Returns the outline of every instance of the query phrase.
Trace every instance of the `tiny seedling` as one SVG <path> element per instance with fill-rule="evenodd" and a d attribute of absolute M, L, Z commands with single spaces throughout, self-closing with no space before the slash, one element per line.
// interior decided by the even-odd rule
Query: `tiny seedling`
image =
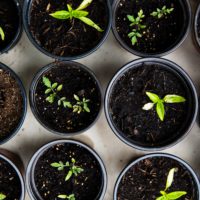
<path fill-rule="evenodd" d="M 174 173 L 179 169 L 175 168 L 172 168 L 169 172 L 167 177 L 166 186 L 164 190 L 160 191 L 160 194 L 163 195 L 155 199 L 158 200 L 174 200 L 178 199 L 183 196 L 187 194 L 187 192 L 183 191 L 176 191 L 168 193 L 166 192 L 171 186 L 173 182 L 174 178 Z"/>
<path fill-rule="evenodd" d="M 6 195 L 5 195 L 2 193 L 0 193 L 0 200 L 2 200 L 6 199 Z"/>
<path fill-rule="evenodd" d="M 90 101 L 89 99 L 83 98 L 81 101 L 80 98 L 78 95 L 74 94 L 74 98 L 77 102 L 76 103 L 73 107 L 73 112 L 80 114 L 83 110 L 84 113 L 84 111 L 89 113 L 90 111 L 89 106 L 88 108 L 88 104 Z"/>
<path fill-rule="evenodd" d="M 85 170 L 80 167 L 75 165 L 76 163 L 75 159 L 73 157 L 71 160 L 71 163 L 67 162 L 65 164 L 61 161 L 57 162 L 59 163 L 56 162 L 51 164 L 52 167 L 57 168 L 57 170 L 62 171 L 65 167 L 69 168 L 68 174 L 66 175 L 65 180 L 66 181 L 67 181 L 73 176 L 71 175 L 79 176 L 77 175 L 81 173 Z"/>
<path fill-rule="evenodd" d="M 90 26 L 96 29 L 97 31 L 102 32 L 104 31 L 96 24 L 90 19 L 87 17 L 85 17 L 89 15 L 89 12 L 85 11 L 84 9 L 88 7 L 92 2 L 92 0 L 83 0 L 83 2 L 78 6 L 79 7 L 75 9 L 74 10 L 70 4 L 67 4 L 67 6 L 68 10 L 63 10 L 57 11 L 53 13 L 49 14 L 53 17 L 57 19 L 64 20 L 71 19 L 69 20 L 77 19 L 81 20 L 81 21 Z"/>
<path fill-rule="evenodd" d="M 135 19 L 135 17 L 131 15 L 127 15 L 128 20 L 131 22 L 130 27 L 134 27 L 130 33 L 128 35 L 129 38 L 131 38 L 132 45 L 135 45 L 137 42 L 139 37 L 140 39 L 142 36 L 141 30 L 146 28 L 146 25 L 142 25 L 143 18 L 146 16 L 143 14 L 143 10 L 140 10 L 138 13 L 138 15 Z"/>
<path fill-rule="evenodd" d="M 69 195 L 61 194 L 63 195 L 58 195 L 58 198 L 62 199 L 75 200 L 76 200 L 75 197 L 75 195 L 73 194 Z"/>
<path fill-rule="evenodd" d="M 150 15 L 159 19 L 161 18 L 165 15 L 167 15 L 171 13 L 172 11 L 173 13 L 174 8 L 168 8 L 165 6 L 164 6 L 160 9 L 161 8 L 157 8 L 157 10 L 152 12 Z"/>
<path fill-rule="evenodd" d="M 0 27 L 0 32 L 1 40 L 4 41 L 5 39 L 5 34 L 2 27 Z"/>
<path fill-rule="evenodd" d="M 165 120 L 164 119 L 165 113 L 164 103 L 181 103 L 186 101 L 187 100 L 183 97 L 178 95 L 171 94 L 167 95 L 162 99 L 160 99 L 160 97 L 156 94 L 150 92 L 146 92 L 146 94 L 152 102 L 145 104 L 142 109 L 145 110 L 151 110 L 154 106 L 155 104 L 156 106 L 156 110 L 157 114 L 161 121 Z"/>

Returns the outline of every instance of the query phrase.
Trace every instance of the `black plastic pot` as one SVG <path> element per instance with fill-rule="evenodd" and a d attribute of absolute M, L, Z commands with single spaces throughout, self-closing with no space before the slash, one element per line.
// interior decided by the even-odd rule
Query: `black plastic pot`
<path fill-rule="evenodd" d="M 180 67 L 176 64 L 172 62 L 165 59 L 157 58 L 142 58 L 144 59 L 139 59 L 131 62 L 123 66 L 114 76 L 108 85 L 105 97 L 105 112 L 107 120 L 112 130 L 121 141 L 134 148 L 145 151 L 156 151 L 165 149 L 173 146 L 179 142 L 184 138 L 185 138 L 190 131 L 194 124 L 197 116 L 198 110 L 198 102 L 197 93 L 194 85 L 191 79 L 187 73 Z M 146 64 L 155 64 L 160 66 L 164 69 L 172 73 L 178 77 L 185 87 L 190 98 L 188 101 L 189 101 L 190 111 L 191 111 L 186 118 L 187 118 L 186 122 L 183 126 L 179 132 L 179 134 L 175 136 L 167 140 L 169 141 L 164 141 L 160 144 L 156 144 L 156 146 L 147 145 L 143 143 L 139 143 L 128 138 L 117 128 L 111 116 L 110 109 L 110 100 L 113 89 L 118 79 L 124 75 L 124 73 L 131 69 L 139 67 L 145 63 Z"/>
<path fill-rule="evenodd" d="M 0 69 L 2 69 L 10 73 L 14 79 L 15 79 L 18 84 L 21 91 L 21 93 L 23 100 L 23 112 L 21 118 L 21 119 L 15 129 L 4 139 L 0 141 L 0 145 L 7 142 L 8 141 L 15 136 L 20 129 L 23 124 L 23 122 L 24 122 L 27 111 L 27 101 L 26 92 L 22 82 L 21 81 L 17 74 L 11 69 L 7 66 L 2 63 L 0 63 Z"/>
<path fill-rule="evenodd" d="M 194 21 L 194 25 L 193 23 L 195 41 L 198 47 L 200 48 L 200 34 L 198 32 L 198 26 L 200 26 L 200 22 L 198 25 L 198 21 L 200 18 L 200 4 L 199 4 L 196 10 Z"/>
<path fill-rule="evenodd" d="M 19 178 L 21 185 L 21 196 L 19 200 L 24 200 L 25 198 L 25 186 L 24 181 L 22 175 L 17 167 L 9 158 L 4 155 L 0 154 L 0 159 L 2 159 L 9 164 L 10 164 L 16 173 L 16 174 Z M 12 185 L 8 186 L 11 187 L 12 187 Z"/>
<path fill-rule="evenodd" d="M 115 0 L 113 3 L 113 15 L 112 30 L 115 37 L 122 47 L 131 53 L 140 57 L 153 57 L 151 56 L 157 57 L 161 57 L 166 55 L 176 50 L 183 42 L 186 38 L 189 32 L 191 23 L 191 8 L 190 4 L 188 0 L 179 0 L 180 4 L 184 11 L 184 15 L 182 17 L 184 18 L 184 22 L 182 26 L 182 31 L 181 31 L 179 36 L 175 43 L 164 50 L 159 52 L 151 53 L 147 53 L 140 51 L 134 50 L 134 49 L 129 47 L 123 40 L 118 33 L 116 27 L 116 22 L 115 20 L 117 16 L 116 15 L 118 5 L 120 1 L 121 0 Z"/>
<path fill-rule="evenodd" d="M 75 132 L 60 132 L 48 126 L 45 122 L 41 117 L 39 111 L 38 113 L 37 107 L 35 101 L 35 91 L 38 83 L 44 73 L 50 70 L 58 65 L 66 65 L 69 67 L 71 66 L 79 68 L 83 70 L 91 76 L 96 83 L 97 86 L 100 94 L 101 96 L 101 102 L 103 101 L 102 98 L 102 92 L 100 84 L 95 75 L 90 69 L 83 65 L 79 63 L 72 61 L 64 61 L 60 62 L 55 62 L 48 65 L 47 65 L 40 70 L 39 70 L 32 81 L 30 88 L 29 94 L 29 98 L 31 109 L 33 113 L 36 118 L 40 123 L 45 128 L 53 133 L 63 136 L 70 136 L 74 135 L 79 134 L 87 130 L 95 124 L 95 123 L 98 119 L 102 106 L 102 102 L 98 114 L 92 123 L 87 127 L 79 131 Z"/>
<path fill-rule="evenodd" d="M 27 189 L 31 199 L 34 200 L 42 200 L 42 198 L 39 193 L 36 187 L 34 178 L 35 168 L 37 163 L 39 159 L 43 154 L 44 152 L 53 146 L 59 144 L 66 143 L 70 144 L 77 145 L 85 149 L 89 152 L 95 157 L 99 164 L 101 168 L 102 172 L 102 182 L 101 191 L 99 191 L 99 195 L 93 200 L 103 200 L 107 187 L 107 173 L 103 162 L 97 153 L 88 146 L 80 142 L 72 140 L 58 140 L 49 143 L 40 148 L 32 157 L 28 165 L 26 175 L 26 181 Z"/>
<path fill-rule="evenodd" d="M 16 32 L 15 36 L 10 43 L 7 45 L 8 46 L 0 51 L 0 55 L 4 53 L 6 53 L 14 47 L 17 43 L 21 37 L 22 31 L 23 30 L 22 23 L 22 12 L 19 0 L 12 0 L 16 5 L 16 7 L 18 11 L 18 16 L 15 16 L 19 18 L 18 28 Z"/>
<path fill-rule="evenodd" d="M 23 22 L 26 33 L 29 39 L 36 48 L 40 51 L 48 56 L 58 60 L 63 60 L 63 61 L 80 59 L 89 55 L 96 51 L 104 42 L 108 36 L 109 33 L 111 28 L 112 18 L 111 20 L 112 14 L 110 2 L 109 0 L 106 0 L 108 9 L 109 20 L 108 23 L 107 28 L 105 31 L 105 33 L 100 42 L 92 49 L 82 54 L 74 56 L 63 57 L 61 56 L 57 56 L 50 53 L 46 50 L 40 45 L 38 44 L 32 35 L 29 27 L 30 23 L 30 12 L 32 1 L 33 0 L 26 0 L 24 1 L 23 14 Z"/>
<path fill-rule="evenodd" d="M 129 169 L 135 165 L 136 165 L 140 162 L 146 159 L 160 157 L 168 158 L 176 161 L 186 169 L 190 174 L 193 179 L 194 185 L 194 190 L 196 193 L 197 198 L 200 199 L 200 190 L 199 179 L 197 175 L 194 171 L 190 165 L 180 158 L 170 154 L 160 153 L 156 153 L 158 154 L 151 154 L 143 156 L 137 159 L 126 166 L 120 174 L 116 182 L 114 190 L 114 200 L 115 200 L 119 199 L 117 197 L 119 185 L 123 177 Z M 159 192 L 159 187 L 158 190 Z"/>

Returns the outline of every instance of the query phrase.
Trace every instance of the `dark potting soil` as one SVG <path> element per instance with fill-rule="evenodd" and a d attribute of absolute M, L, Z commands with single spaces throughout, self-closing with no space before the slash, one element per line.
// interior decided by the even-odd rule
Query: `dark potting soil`
<path fill-rule="evenodd" d="M 98 85 L 96 81 L 86 70 L 82 69 L 74 64 L 70 65 L 63 64 L 59 63 L 55 63 L 55 66 L 48 71 L 43 74 L 42 75 L 36 87 L 35 96 L 35 101 L 36 107 L 39 117 L 43 122 L 47 126 L 56 131 L 64 133 L 71 133 L 83 130 L 91 124 L 97 117 L 100 110 L 101 104 L 101 94 Z M 63 89 L 58 93 L 59 97 L 66 97 L 68 101 L 72 102 L 72 105 L 76 104 L 76 100 L 74 98 L 74 94 L 79 95 L 80 99 L 85 98 L 91 100 L 88 104 L 90 109 L 90 113 L 86 112 L 76 113 L 75 114 L 71 108 L 65 108 L 62 106 L 58 106 L 58 98 L 52 104 L 46 101 L 47 95 L 45 94 L 46 86 L 44 86 L 42 79 L 43 75 L 44 76 L 50 79 L 52 83 L 63 84 Z"/>
<path fill-rule="evenodd" d="M 198 41 L 199 39 L 200 41 L 200 13 L 198 13 L 197 26 Z"/>
<path fill-rule="evenodd" d="M 81 21 L 77 19 L 71 21 L 69 20 L 59 20 L 54 18 L 48 15 L 56 11 L 63 10 L 67 10 L 67 4 L 71 4 L 73 9 L 77 8 L 81 4 L 82 0 L 44 0 L 33 0 L 30 13 L 30 29 L 33 36 L 37 43 L 47 51 L 57 56 L 73 56 L 82 54 L 89 51 L 97 45 L 103 37 L 105 33 L 108 23 L 108 10 L 106 0 L 96 0 L 91 3 L 85 10 L 89 12 L 88 18 L 89 18 L 102 28 L 104 32 L 99 32 L 95 29 L 87 25 Z"/>
<path fill-rule="evenodd" d="M 0 52 L 8 46 L 14 39 L 17 33 L 19 24 L 19 15 L 17 7 L 14 1 L 12 0 L 0 0 L 0 26 L 3 30 L 5 34 L 5 40 L 2 41 L 0 36 Z"/>
<path fill-rule="evenodd" d="M 141 161 L 136 164 L 129 169 L 122 178 L 118 188 L 117 197 L 118 200 L 147 200 L 155 200 L 156 198 L 161 196 L 160 191 L 165 189 L 167 177 L 169 172 L 171 168 L 177 168 L 178 170 L 174 175 L 172 186 L 167 190 L 167 193 L 178 191 L 186 191 L 187 194 L 178 199 L 180 200 L 198 200 L 197 194 L 197 190 L 195 182 L 190 172 L 183 165 L 176 161 L 176 160 L 164 157 L 155 157 L 153 158 L 148 158 Z"/>
<path fill-rule="evenodd" d="M 133 143 L 139 144 L 143 146 L 159 146 L 164 144 L 166 145 L 175 138 L 177 139 L 180 135 L 184 133 L 184 126 L 186 125 L 191 112 L 189 107 L 190 103 L 190 93 L 187 93 L 186 87 L 181 78 L 160 66 L 149 63 L 144 63 L 135 68 L 129 69 L 117 80 L 113 88 L 109 105 L 110 105 L 109 111 L 114 124 L 122 134 L 122 136 L 128 139 Z M 141 108 L 147 103 L 151 102 L 149 98 L 147 97 L 146 92 L 151 92 L 157 94 L 161 98 L 168 94 L 175 94 L 180 95 L 186 98 L 186 102 L 184 103 L 169 104 L 165 103 L 165 118 L 163 122 L 158 118 L 155 107 L 147 112 Z"/>
<path fill-rule="evenodd" d="M 99 164 L 95 157 L 86 149 L 78 145 L 66 143 L 64 144 L 58 144 L 53 146 L 44 152 L 37 162 L 35 170 L 35 183 L 40 195 L 41 195 L 42 199 L 47 200 L 56 200 L 60 199 L 57 196 L 61 194 L 65 194 L 67 195 L 74 194 L 76 199 L 77 200 L 93 200 L 98 199 L 98 196 L 101 191 L 103 182 L 102 181 L 102 172 Z M 73 157 L 76 161 L 75 165 L 80 167 L 85 170 L 77 176 L 73 176 L 67 181 L 64 180 L 68 172 L 69 168 L 64 168 L 64 170 L 59 171 L 55 168 L 51 167 L 51 163 L 56 162 L 63 161 L 61 162 L 65 163 L 69 160 L 70 164 Z"/>
<path fill-rule="evenodd" d="M 21 196 L 21 192 L 22 188 L 21 187 L 21 183 L 19 178 L 16 172 L 12 166 L 7 162 L 4 159 L 0 158 L 0 193 L 4 193 L 2 194 L 6 195 L 6 200 L 20 200 Z"/>
<path fill-rule="evenodd" d="M 8 71 L 5 71 L 0 68 L 0 141 L 4 139 L 10 135 L 15 130 L 19 123 L 22 117 L 23 109 L 23 101 L 20 88 L 17 82 L 16 81 Z"/>
<path fill-rule="evenodd" d="M 141 1 L 135 0 L 120 0 L 117 8 L 115 22 L 116 20 L 116 28 L 118 33 L 120 37 L 130 48 L 140 52 L 147 53 L 158 53 L 162 52 L 166 50 L 172 46 L 180 39 L 181 33 L 183 30 L 185 17 L 184 16 L 184 12 L 180 0 L 139 0 Z M 140 9 L 142 9 L 144 13 L 145 17 L 141 24 L 147 27 L 141 31 L 142 37 L 138 38 L 138 42 L 134 45 L 132 45 L 131 40 L 127 35 L 136 27 L 130 27 L 130 22 L 127 18 L 127 15 L 133 15 L 135 18 Z M 174 11 L 168 15 L 167 15 L 160 19 L 158 19 L 150 15 L 154 10 L 155 12 L 157 8 L 162 8 L 165 4 L 167 8 L 174 8 Z"/>

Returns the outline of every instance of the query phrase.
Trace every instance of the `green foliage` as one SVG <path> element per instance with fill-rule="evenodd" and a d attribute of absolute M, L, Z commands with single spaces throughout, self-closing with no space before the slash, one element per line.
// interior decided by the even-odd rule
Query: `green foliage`
<path fill-rule="evenodd" d="M 63 10 L 57 11 L 53 13 L 49 14 L 53 17 L 57 19 L 63 20 L 67 20 L 68 19 L 72 20 L 73 18 L 81 20 L 81 21 L 90 26 L 96 29 L 97 31 L 102 32 L 104 31 L 96 24 L 90 19 L 87 17 L 85 17 L 89 15 L 89 12 L 83 10 L 86 8 L 92 3 L 92 0 L 83 0 L 83 2 L 77 7 L 79 8 L 73 9 L 70 4 L 67 4 L 67 6 L 68 10 Z"/>
<path fill-rule="evenodd" d="M 1 26 L 0 28 L 0 36 L 2 41 L 6 40 L 5 39 L 5 34 Z"/>
<path fill-rule="evenodd" d="M 145 110 L 149 110 L 153 108 L 155 104 L 156 106 L 156 110 L 157 114 L 161 121 L 165 120 L 164 119 L 165 113 L 164 103 L 181 103 L 186 101 L 187 100 L 183 97 L 178 95 L 171 94 L 173 95 L 169 94 L 171 95 L 167 95 L 162 99 L 161 100 L 159 96 L 155 94 L 150 92 L 146 92 L 146 94 L 152 102 L 145 104 L 142 109 Z"/>
<path fill-rule="evenodd" d="M 165 190 L 160 191 L 160 194 L 163 195 L 155 199 L 158 200 L 174 200 L 178 199 L 183 196 L 187 194 L 187 192 L 183 191 L 176 191 L 168 193 L 166 192 L 171 186 L 173 182 L 174 178 L 174 173 L 179 169 L 175 168 L 172 168 L 169 172 L 167 178 Z"/>
<path fill-rule="evenodd" d="M 77 102 L 76 103 L 73 107 L 73 112 L 77 112 L 79 115 L 82 111 L 84 112 L 88 112 L 89 114 L 90 110 L 88 106 L 88 104 L 90 101 L 89 99 L 83 98 L 81 101 L 78 95 L 74 94 L 74 98 Z"/>
<path fill-rule="evenodd" d="M 152 12 L 151 15 L 151 16 L 155 17 L 159 19 L 163 17 L 165 15 L 167 15 L 171 13 L 174 9 L 175 8 L 168 8 L 165 6 L 164 5 L 161 9 L 157 8 L 157 10 Z"/>
<path fill-rule="evenodd" d="M 131 40 L 133 46 L 134 45 L 137 43 L 139 37 L 140 39 L 142 36 L 141 30 L 146 28 L 146 25 L 142 25 L 143 18 L 146 16 L 143 14 L 143 10 L 140 10 L 138 13 L 138 15 L 135 19 L 135 17 L 131 15 L 127 15 L 128 20 L 131 22 L 130 26 L 133 27 L 134 27 L 130 33 L 129 32 L 128 36 Z"/>
<path fill-rule="evenodd" d="M 69 195 L 61 194 L 63 195 L 58 195 L 58 198 L 62 199 L 75 200 L 76 200 L 75 197 L 75 195 L 73 194 Z"/>
<path fill-rule="evenodd" d="M 0 200 L 2 200 L 6 199 L 6 195 L 5 195 L 2 193 L 0 193 Z"/>

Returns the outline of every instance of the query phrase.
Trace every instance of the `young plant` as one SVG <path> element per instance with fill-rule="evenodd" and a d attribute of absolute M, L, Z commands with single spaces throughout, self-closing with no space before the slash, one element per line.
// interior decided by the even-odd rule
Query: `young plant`
<path fill-rule="evenodd" d="M 76 103 L 73 107 L 73 112 L 77 112 L 79 114 L 83 111 L 84 113 L 84 111 L 89 113 L 90 111 L 89 106 L 88 108 L 88 104 L 90 101 L 89 99 L 83 98 L 81 101 L 78 95 L 74 94 L 74 98 L 77 102 Z"/>
<path fill-rule="evenodd" d="M 1 40 L 4 41 L 5 39 L 5 34 L 1 26 L 0 28 L 0 32 Z"/>
<path fill-rule="evenodd" d="M 143 18 L 146 16 L 143 14 L 143 10 L 140 10 L 138 13 L 138 15 L 135 19 L 135 17 L 131 15 L 127 15 L 128 20 L 131 22 L 130 26 L 133 27 L 134 27 L 130 33 L 128 35 L 129 38 L 131 38 L 132 45 L 135 45 L 137 42 L 139 37 L 140 39 L 142 36 L 141 30 L 146 28 L 146 25 L 142 25 Z"/>
<path fill-rule="evenodd" d="M 0 193 L 0 200 L 2 200 L 6 199 L 6 195 L 5 195 L 2 193 Z"/>
<path fill-rule="evenodd" d="M 161 9 L 157 8 L 157 10 L 152 12 L 150 15 L 159 19 L 163 17 L 165 15 L 167 15 L 171 13 L 174 9 L 175 8 L 168 8 L 165 6 L 164 5 Z"/>
<path fill-rule="evenodd" d="M 145 104 L 142 109 L 145 110 L 149 110 L 153 108 L 155 104 L 156 106 L 156 110 L 157 114 L 161 121 L 165 120 L 164 119 L 165 113 L 164 103 L 181 103 L 186 101 L 187 100 L 183 97 L 178 95 L 171 94 L 167 95 L 162 99 L 160 99 L 160 97 L 156 94 L 150 92 L 146 92 L 146 94 L 152 102 Z"/>
<path fill-rule="evenodd" d="M 58 198 L 62 199 L 75 200 L 76 200 L 75 197 L 75 195 L 74 194 L 68 195 L 62 194 L 64 195 L 58 195 Z"/>
<path fill-rule="evenodd" d="M 70 4 L 67 4 L 67 6 L 68 10 L 63 10 L 57 11 L 53 13 L 49 14 L 53 17 L 57 19 L 63 20 L 67 20 L 68 19 L 73 20 L 74 18 L 80 20 L 86 24 L 96 29 L 97 31 L 102 32 L 104 31 L 96 24 L 90 19 L 87 17 L 85 17 L 89 15 L 89 12 L 88 12 L 83 9 L 86 9 L 92 2 L 92 0 L 83 0 L 83 2 L 77 7 L 79 8 L 73 9 Z"/>
<path fill-rule="evenodd" d="M 67 162 L 65 164 L 61 161 L 57 162 L 59 163 L 56 162 L 51 164 L 52 167 L 57 168 L 57 170 L 62 171 L 65 167 L 69 168 L 68 174 L 66 175 L 65 180 L 66 181 L 67 181 L 73 176 L 71 175 L 79 176 L 77 175 L 81 173 L 85 170 L 80 167 L 75 165 L 76 163 L 75 159 L 73 157 L 71 160 L 71 163 Z"/>
<path fill-rule="evenodd" d="M 175 168 L 172 168 L 169 172 L 167 177 L 166 186 L 164 190 L 160 191 L 160 194 L 163 195 L 155 199 L 158 200 L 174 200 L 178 199 L 183 196 L 187 194 L 187 192 L 183 191 L 176 191 L 168 193 L 166 192 L 171 186 L 173 182 L 174 178 L 174 173 L 179 169 Z"/>

